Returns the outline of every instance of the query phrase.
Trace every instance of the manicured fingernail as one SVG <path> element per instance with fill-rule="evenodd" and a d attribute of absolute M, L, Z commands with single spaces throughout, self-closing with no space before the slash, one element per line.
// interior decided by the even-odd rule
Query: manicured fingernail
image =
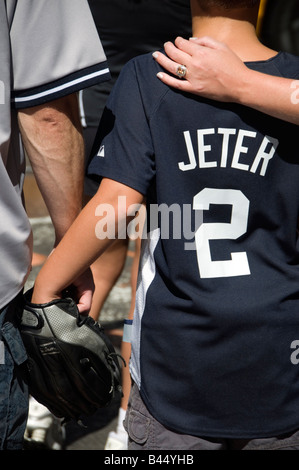
<path fill-rule="evenodd" d="M 155 58 L 159 57 L 158 56 L 158 53 L 156 52 L 155 52 L 151 55 Z"/>
<path fill-rule="evenodd" d="M 190 37 L 189 40 L 197 40 L 199 38 L 195 37 Z"/>
<path fill-rule="evenodd" d="M 158 74 L 157 72 L 157 76 L 159 79 L 163 79 L 163 73 L 159 72 Z"/>

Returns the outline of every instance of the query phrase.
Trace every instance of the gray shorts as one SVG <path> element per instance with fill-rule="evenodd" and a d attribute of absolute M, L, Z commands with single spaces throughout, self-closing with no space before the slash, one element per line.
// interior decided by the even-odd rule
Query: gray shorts
<path fill-rule="evenodd" d="M 181 434 L 174 432 L 166 428 L 161 424 L 150 414 L 140 396 L 137 385 L 133 382 L 129 401 L 124 426 L 128 434 L 128 450 L 228 450 L 299 450 L 299 430 L 278 437 L 246 440 L 244 439 L 221 439 L 202 437 L 202 438 L 189 435 Z"/>

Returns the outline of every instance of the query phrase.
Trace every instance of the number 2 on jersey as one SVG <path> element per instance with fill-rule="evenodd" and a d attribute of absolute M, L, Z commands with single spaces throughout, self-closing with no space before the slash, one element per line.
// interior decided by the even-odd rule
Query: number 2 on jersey
<path fill-rule="evenodd" d="M 239 252 L 231 253 L 231 259 L 219 261 L 211 259 L 210 240 L 222 240 L 226 239 L 235 240 L 246 233 L 247 229 L 249 210 L 249 201 L 243 193 L 239 190 L 219 189 L 205 188 L 194 197 L 193 202 L 193 210 L 206 211 L 210 209 L 210 204 L 225 205 L 232 205 L 232 213 L 230 223 L 202 223 L 195 233 L 195 241 L 200 278 L 211 278 L 228 277 L 250 275 L 250 269 L 246 252 Z"/>

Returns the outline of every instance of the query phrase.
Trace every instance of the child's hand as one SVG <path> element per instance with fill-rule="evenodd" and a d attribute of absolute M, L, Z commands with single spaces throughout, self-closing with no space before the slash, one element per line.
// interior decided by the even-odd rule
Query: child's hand
<path fill-rule="evenodd" d="M 79 312 L 84 315 L 88 315 L 91 306 L 94 287 L 93 277 L 90 269 L 88 269 L 75 280 L 69 288 L 59 290 L 53 289 L 51 285 L 39 282 L 39 277 L 37 276 L 32 295 L 31 303 L 42 304 L 47 303 L 55 299 L 59 299 L 67 295 L 71 297 L 76 301 Z"/>

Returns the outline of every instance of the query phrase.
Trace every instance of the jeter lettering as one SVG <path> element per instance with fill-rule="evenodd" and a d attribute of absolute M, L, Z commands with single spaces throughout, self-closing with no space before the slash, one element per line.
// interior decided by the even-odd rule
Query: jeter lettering
<path fill-rule="evenodd" d="M 219 128 L 218 129 L 211 128 L 207 129 L 197 129 L 197 158 L 190 131 L 183 132 L 189 160 L 188 162 L 179 162 L 178 164 L 180 171 L 187 171 L 196 169 L 197 167 L 201 169 L 218 167 L 225 168 L 229 167 L 244 171 L 249 171 L 252 173 L 257 173 L 262 176 L 265 176 L 270 161 L 274 156 L 279 143 L 278 139 L 268 136 L 262 137 L 255 132 L 243 129 Z M 211 160 L 210 152 L 215 156 L 215 150 L 212 145 L 215 144 L 215 134 L 221 136 L 221 150 L 217 160 Z M 250 157 L 252 161 L 250 163 L 248 155 L 252 155 L 252 151 L 249 152 L 251 143 L 256 143 L 256 139 L 260 139 L 258 152 L 254 153 L 254 158 Z M 219 148 L 219 138 L 217 138 L 217 148 Z"/>

